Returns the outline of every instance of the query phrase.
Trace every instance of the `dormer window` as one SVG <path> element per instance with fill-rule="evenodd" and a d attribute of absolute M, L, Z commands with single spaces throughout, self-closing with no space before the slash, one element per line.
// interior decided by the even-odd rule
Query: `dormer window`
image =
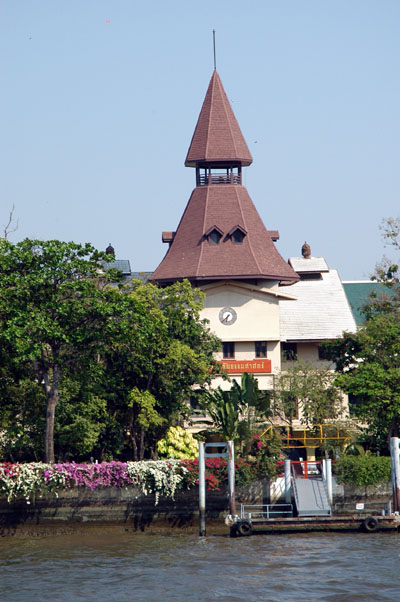
<path fill-rule="evenodd" d="M 231 229 L 231 231 L 226 235 L 231 238 L 232 242 L 236 244 L 241 244 L 247 234 L 247 232 L 242 226 L 238 225 Z"/>
<path fill-rule="evenodd" d="M 207 239 L 210 244 L 218 244 L 223 235 L 223 232 L 218 227 L 214 225 L 205 232 L 204 237 L 207 238 Z"/>

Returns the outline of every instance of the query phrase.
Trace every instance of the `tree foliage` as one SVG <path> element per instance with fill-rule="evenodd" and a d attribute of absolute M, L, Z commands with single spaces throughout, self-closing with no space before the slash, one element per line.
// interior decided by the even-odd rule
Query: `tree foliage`
<path fill-rule="evenodd" d="M 380 263 L 376 267 L 375 279 L 381 282 L 385 282 L 389 287 L 400 282 L 400 261 L 389 259 L 385 256 Z M 391 217 L 383 220 L 381 227 L 382 234 L 384 242 L 394 248 L 398 252 L 400 252 L 400 217 L 396 218 L 392 218 Z"/>
<path fill-rule="evenodd" d="M 113 407 L 119 423 L 128 425 L 124 433 L 128 436 L 134 459 L 142 459 L 147 451 L 155 455 L 157 442 L 177 419 L 188 411 L 187 402 L 194 385 L 203 386 L 210 382 L 213 372 L 217 368 L 213 353 L 220 348 L 220 342 L 210 331 L 205 321 L 200 321 L 200 311 L 203 305 L 204 294 L 192 288 L 188 281 L 178 282 L 163 289 L 136 281 L 133 286 L 133 290 L 124 296 L 124 302 L 130 309 L 125 315 L 121 336 L 106 349 L 104 358 L 108 377 L 106 388 L 110 407 Z M 140 322 L 135 325 L 140 314 Z"/>
<path fill-rule="evenodd" d="M 56 241 L 40 241 L 27 239 L 15 245 L 3 238 L 0 242 L 0 315 L 1 337 L 4 342 L 14 347 L 16 363 L 34 373 L 36 382 L 42 386 L 46 400 L 45 456 L 47 461 L 54 462 L 54 425 L 55 409 L 59 401 L 61 383 L 65 374 L 83 370 L 92 363 L 102 344 L 103 331 L 107 318 L 107 306 L 104 301 L 107 290 L 99 284 L 100 262 L 102 255 L 89 245 L 81 245 Z"/>
<path fill-rule="evenodd" d="M 25 240 L 15 245 L 4 239 L 0 243 L 0 397 L 0 422 L 6 442 L 3 446 L 6 454 L 18 454 L 30 438 L 32 444 L 27 447 L 29 460 L 43 457 L 43 445 L 36 439 L 45 424 L 45 460 L 53 463 L 56 451 L 60 458 L 97 456 L 108 458 L 122 456 L 140 459 L 154 455 L 157 441 L 185 408 L 192 386 L 209 383 L 215 366 L 213 354 L 221 344 L 199 317 L 204 296 L 184 281 L 163 289 L 136 281 L 129 291 L 116 285 L 118 278 L 115 271 L 104 271 L 105 255 L 96 251 L 92 246 L 58 241 Z"/>
<path fill-rule="evenodd" d="M 203 403 L 206 410 L 210 415 L 214 422 L 214 426 L 223 436 L 227 440 L 247 439 L 255 425 L 260 422 L 265 421 L 266 417 L 270 415 L 270 398 L 268 392 L 260 391 L 258 387 L 258 382 L 252 374 L 243 373 L 240 386 L 234 379 L 230 390 L 222 390 L 219 386 L 217 389 L 207 391 L 203 399 Z"/>
<path fill-rule="evenodd" d="M 345 333 L 343 337 L 325 345 L 326 352 L 330 359 L 335 362 L 339 375 L 336 382 L 340 386 L 354 398 L 354 408 L 356 413 L 368 426 L 367 437 L 372 437 L 374 448 L 387 452 L 390 436 L 399 436 L 400 429 L 400 264 L 385 258 L 377 267 L 374 279 L 381 283 L 390 294 L 385 293 L 371 297 L 363 310 L 366 320 L 356 333 Z M 400 248 L 400 219 L 389 218 L 383 221 L 382 227 L 384 240 L 398 252 Z"/>
<path fill-rule="evenodd" d="M 320 424 L 329 419 L 339 419 L 343 411 L 343 403 L 342 394 L 339 388 L 334 382 L 334 375 L 329 367 L 318 367 L 310 362 L 296 362 L 294 366 L 289 368 L 276 377 L 274 390 L 272 395 L 273 401 L 273 415 L 278 416 L 282 421 L 291 423 L 298 415 L 302 423 L 307 425 Z"/>
<path fill-rule="evenodd" d="M 353 395 L 356 401 L 355 408 L 356 414 L 369 425 L 369 429 L 380 438 L 384 437 L 399 436 L 400 428 L 400 322 L 394 313 L 377 315 L 369 318 L 357 333 L 352 334 L 348 333 L 342 338 L 327 344 L 326 348 L 331 358 L 336 364 L 337 370 L 340 374 L 335 381 L 347 392 Z"/>
<path fill-rule="evenodd" d="M 371 278 L 382 285 L 382 289 L 378 292 L 373 292 L 361 312 L 368 318 L 378 315 L 391 313 L 395 314 L 399 319 L 400 313 L 400 255 L 397 260 L 390 259 L 385 256 L 376 266 L 375 273 Z M 381 228 L 385 243 L 393 247 L 397 253 L 400 253 L 400 217 L 398 218 L 388 218 L 382 221 Z"/>

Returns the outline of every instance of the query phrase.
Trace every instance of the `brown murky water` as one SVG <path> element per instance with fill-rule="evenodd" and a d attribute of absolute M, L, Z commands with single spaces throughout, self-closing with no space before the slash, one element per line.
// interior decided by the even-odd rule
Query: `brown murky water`
<path fill-rule="evenodd" d="M 67 535 L 56 535 L 26 538 L 1 538 L 0 543 L 0 602 L 56 602 L 95 601 L 120 602 L 133 600 L 148 601 L 291 601 L 400 601 L 400 536 L 396 534 L 307 534 L 273 535 L 257 534 L 248 538 L 230 539 L 224 532 L 211 534 L 201 539 L 195 534 L 170 531 L 147 533 L 135 533 L 121 529 L 108 528 L 88 530 Z"/>

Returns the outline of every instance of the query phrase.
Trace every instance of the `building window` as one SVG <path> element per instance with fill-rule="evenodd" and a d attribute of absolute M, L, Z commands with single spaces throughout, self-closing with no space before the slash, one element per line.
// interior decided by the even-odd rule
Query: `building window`
<path fill-rule="evenodd" d="M 235 346 L 234 342 L 224 342 L 223 345 L 223 358 L 226 359 L 233 359 L 235 356 Z"/>
<path fill-rule="evenodd" d="M 297 359 L 297 344 L 295 343 L 282 343 L 281 345 L 282 355 L 282 359 L 285 361 L 296 361 Z"/>
<path fill-rule="evenodd" d="M 208 237 L 209 242 L 212 244 L 218 244 L 222 236 L 219 231 L 218 231 L 215 229 L 211 231 Z"/>
<path fill-rule="evenodd" d="M 267 342 L 265 341 L 259 341 L 255 342 L 255 354 L 256 358 L 266 358 L 267 356 Z"/>
<path fill-rule="evenodd" d="M 236 229 L 232 234 L 232 241 L 237 244 L 241 244 L 242 243 L 245 236 L 245 234 L 242 230 L 238 229 Z"/>
<path fill-rule="evenodd" d="M 247 232 L 242 226 L 238 225 L 235 225 L 227 234 L 227 238 L 231 238 L 231 239 L 234 244 L 239 244 L 243 243 L 243 241 L 247 233 Z"/>
<path fill-rule="evenodd" d="M 320 273 L 315 273 L 317 272 L 313 273 L 300 273 L 300 280 L 322 280 L 322 274 Z"/>

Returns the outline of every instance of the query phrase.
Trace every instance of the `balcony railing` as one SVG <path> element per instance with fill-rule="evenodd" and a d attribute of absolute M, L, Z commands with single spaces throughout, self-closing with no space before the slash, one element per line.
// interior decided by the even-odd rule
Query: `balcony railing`
<path fill-rule="evenodd" d="M 241 174 L 233 174 L 235 173 L 227 174 L 225 173 L 221 174 L 215 173 L 207 175 L 201 174 L 199 177 L 199 185 L 202 186 L 224 184 L 241 184 Z"/>

